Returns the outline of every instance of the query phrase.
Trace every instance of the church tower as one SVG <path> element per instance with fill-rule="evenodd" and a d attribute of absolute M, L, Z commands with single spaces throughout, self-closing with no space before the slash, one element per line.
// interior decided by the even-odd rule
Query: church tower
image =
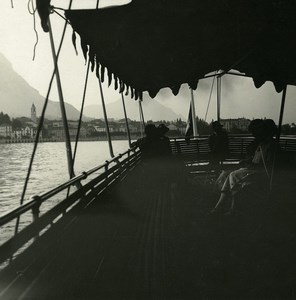
<path fill-rule="evenodd" d="M 36 108 L 34 104 L 34 102 L 31 107 L 31 120 L 35 123 L 37 123 Z"/>

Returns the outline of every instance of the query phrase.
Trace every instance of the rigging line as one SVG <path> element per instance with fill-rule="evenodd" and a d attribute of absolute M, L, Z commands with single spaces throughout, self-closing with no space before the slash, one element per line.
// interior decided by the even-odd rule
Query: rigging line
<path fill-rule="evenodd" d="M 109 151 L 112 158 L 114 157 L 113 149 L 112 145 L 111 136 L 110 134 L 108 121 L 106 109 L 104 98 L 104 97 L 101 80 L 99 73 L 98 72 L 97 76 L 99 84 L 100 93 L 101 97 L 103 111 L 105 123 L 106 129 L 107 138 L 109 147 Z"/>
<path fill-rule="evenodd" d="M 50 7 L 54 10 L 59 10 L 66 11 L 66 9 L 61 7 L 52 6 Z"/>
<path fill-rule="evenodd" d="M 33 55 L 32 59 L 34 62 L 36 54 L 36 50 L 39 40 L 38 33 L 36 29 L 36 18 L 35 14 L 37 10 L 37 8 L 34 8 L 34 4 L 32 0 L 29 0 L 27 5 L 29 13 L 33 16 L 33 29 L 35 33 L 36 39 L 33 49 Z M 30 9 L 30 3 L 31 4 L 32 12 Z"/>
<path fill-rule="evenodd" d="M 44 117 L 45 119 L 45 113 L 47 106 L 53 82 L 55 76 L 57 64 L 56 66 L 55 64 L 54 68 L 49 84 L 49 85 L 46 97 L 44 103 L 42 111 L 37 129 L 34 145 L 33 150 L 31 156 L 29 165 L 25 181 L 22 194 L 21 196 L 20 205 L 22 205 L 24 201 L 24 197 L 26 192 L 28 183 L 30 176 L 33 164 L 33 163 L 37 148 L 42 127 L 43 127 Z M 62 35 L 57 53 L 57 60 L 58 60 L 64 40 L 67 24 L 66 22 L 63 29 Z M 17 220 L 15 230 L 15 234 L 17 234 L 18 230 L 19 223 L 20 217 L 18 217 Z M 71 1 L 68 8 L 70 8 L 72 4 L 72 0 Z"/>
<path fill-rule="evenodd" d="M 33 0 L 28 0 L 27 5 L 27 7 L 29 14 L 34 15 L 34 14 L 36 10 L 36 8 L 34 11 L 34 5 L 32 1 Z M 31 8 L 30 6 L 31 4 Z"/>
<path fill-rule="evenodd" d="M 129 147 L 131 148 L 131 139 L 129 127 L 127 116 L 126 110 L 125 101 L 123 94 L 123 92 L 121 92 L 122 103 L 123 107 L 124 114 L 126 125 L 128 139 L 129 143 Z"/>
<path fill-rule="evenodd" d="M 218 71 L 216 71 L 215 73 L 215 77 L 214 75 L 213 79 L 210 92 L 209 98 L 206 111 L 205 117 L 205 121 L 206 121 L 208 113 L 209 107 L 211 100 L 211 98 L 213 90 L 215 80 L 216 76 L 216 75 Z"/>
<path fill-rule="evenodd" d="M 13 0 L 11 0 L 11 8 L 14 8 L 14 5 Z"/>
<path fill-rule="evenodd" d="M 84 87 L 82 101 L 80 113 L 78 125 L 76 137 L 74 150 L 73 157 L 73 168 L 74 166 L 76 155 L 77 149 L 79 136 L 80 134 L 80 130 L 82 122 L 82 119 L 84 107 L 85 102 L 86 94 L 87 87 L 89 74 L 90 64 L 90 60 L 89 58 L 88 62 L 86 74 Z"/>
<path fill-rule="evenodd" d="M 97 0 L 96 5 L 96 9 L 99 9 L 99 0 Z"/>
<path fill-rule="evenodd" d="M 68 20 L 61 14 L 54 9 L 53 10 L 54 14 L 55 13 L 63 19 L 70 25 L 71 25 L 70 21 Z"/>
<path fill-rule="evenodd" d="M 73 168 L 73 164 L 72 160 L 73 160 L 71 144 L 69 129 L 66 111 L 61 81 L 58 64 L 57 60 L 53 34 L 50 18 L 48 18 L 48 22 L 49 34 L 50 42 L 52 53 L 54 64 L 56 65 L 56 69 L 55 79 L 56 77 L 57 90 L 58 94 L 62 120 L 63 124 L 65 139 L 66 151 L 68 167 L 68 170 L 70 178 L 74 177 L 75 176 Z"/>
<path fill-rule="evenodd" d="M 78 143 L 80 132 L 82 122 L 82 118 L 83 114 L 84 106 L 86 95 L 87 86 L 89 74 L 90 64 L 90 60 L 88 60 L 86 75 L 84 87 L 82 101 L 79 118 L 77 131 L 75 140 L 75 144 L 74 149 L 72 163 L 72 168 L 74 171 L 74 167 Z M 67 192 L 67 199 L 70 193 L 70 189 L 71 187 L 69 185 Z"/>

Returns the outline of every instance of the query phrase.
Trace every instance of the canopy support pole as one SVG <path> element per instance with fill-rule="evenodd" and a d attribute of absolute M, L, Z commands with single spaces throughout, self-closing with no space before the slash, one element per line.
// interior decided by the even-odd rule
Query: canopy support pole
<path fill-rule="evenodd" d="M 221 96 L 221 78 L 219 75 L 217 78 L 217 121 L 220 122 L 220 112 Z"/>
<path fill-rule="evenodd" d="M 286 84 L 283 90 L 282 95 L 282 96 L 280 112 L 279 120 L 278 124 L 278 128 L 277 137 L 276 137 L 278 144 L 279 142 L 279 141 L 281 133 L 283 119 L 285 104 L 286 98 L 287 86 Z"/>
<path fill-rule="evenodd" d="M 121 94 L 123 108 L 125 120 L 127 133 L 129 145 L 130 148 L 131 146 L 131 139 L 129 127 L 127 116 L 124 97 L 123 95 L 123 91 Z"/>
<path fill-rule="evenodd" d="M 139 108 L 140 118 L 141 130 L 141 134 L 143 138 L 144 135 L 145 122 L 144 117 L 143 110 L 141 102 L 141 100 L 139 100 Z"/>
<path fill-rule="evenodd" d="M 190 87 L 191 95 L 191 107 L 192 121 L 193 131 L 193 135 L 194 137 L 198 135 L 197 125 L 196 120 L 196 116 L 195 105 L 193 89 L 191 88 Z"/>
<path fill-rule="evenodd" d="M 99 74 L 97 74 L 99 85 L 101 98 L 103 111 L 105 123 L 106 129 L 107 138 L 109 147 L 109 151 L 112 158 L 114 157 L 114 155 L 111 138 L 109 127 L 109 126 L 106 109 L 104 98 L 104 97 L 101 80 Z"/>
<path fill-rule="evenodd" d="M 278 125 L 278 129 L 276 139 L 276 143 L 278 146 L 276 150 L 274 151 L 272 168 L 271 172 L 270 181 L 270 192 L 272 189 L 273 185 L 273 181 L 275 169 L 276 159 L 278 153 L 277 153 L 279 148 L 281 132 L 283 119 L 285 104 L 286 99 L 287 85 L 285 85 L 284 90 L 283 88 L 281 103 L 279 119 Z"/>
<path fill-rule="evenodd" d="M 61 82 L 58 66 L 57 58 L 55 50 L 54 42 L 50 18 L 48 20 L 49 31 L 50 41 L 52 52 L 54 62 L 56 79 L 59 98 L 60 107 L 64 130 L 66 147 L 67 158 L 68 166 L 68 170 L 70 177 L 71 178 L 75 176 L 73 166 L 73 161 L 71 145 L 70 137 L 67 119 L 64 101 Z"/>

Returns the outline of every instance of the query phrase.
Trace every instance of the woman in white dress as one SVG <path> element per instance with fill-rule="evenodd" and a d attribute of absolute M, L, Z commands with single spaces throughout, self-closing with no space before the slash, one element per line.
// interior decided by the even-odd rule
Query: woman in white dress
<path fill-rule="evenodd" d="M 263 121 L 262 121 L 260 125 L 256 127 L 254 134 L 257 143 L 257 147 L 249 164 L 245 167 L 243 167 L 229 173 L 224 182 L 221 189 L 221 194 L 217 203 L 211 213 L 220 212 L 229 201 L 230 203 L 229 212 L 232 212 L 234 208 L 234 195 L 245 186 L 254 183 L 260 178 L 260 181 L 265 178 L 267 183 L 270 181 L 273 160 L 276 149 L 276 142 L 273 137 L 276 132 L 276 126 L 273 120 L 268 119 Z"/>

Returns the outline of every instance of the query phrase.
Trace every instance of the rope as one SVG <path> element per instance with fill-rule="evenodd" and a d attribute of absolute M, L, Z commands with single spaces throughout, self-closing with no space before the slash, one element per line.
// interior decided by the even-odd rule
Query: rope
<path fill-rule="evenodd" d="M 13 0 L 11 0 L 11 8 L 14 8 L 14 5 Z"/>
<path fill-rule="evenodd" d="M 87 68 L 85 81 L 83 93 L 82 102 L 79 119 L 77 131 L 75 141 L 74 151 L 73 155 L 72 164 L 72 168 L 74 171 L 74 167 L 78 143 L 80 132 L 82 121 L 83 112 L 85 100 L 87 86 L 89 73 L 90 65 L 90 59 L 88 62 Z M 69 185 L 67 192 L 67 199 L 70 193 L 70 189 L 71 187 Z"/>
<path fill-rule="evenodd" d="M 27 174 L 24 185 L 23 190 L 21 197 L 20 204 L 21 205 L 23 204 L 25 195 L 33 164 L 34 159 L 36 152 L 39 140 L 40 135 L 43 125 L 46 110 L 53 81 L 55 76 L 57 65 L 55 64 L 53 72 L 50 80 L 48 89 L 47 93 L 43 107 L 38 126 L 37 130 L 33 149 L 28 169 Z M 59 47 L 57 53 L 57 60 L 58 60 L 61 50 L 65 35 L 67 24 L 68 23 L 65 23 Z M 20 217 L 18 217 L 17 220 L 15 228 L 15 234 L 17 234 L 18 230 Z M 72 4 L 72 0 L 70 0 L 69 8 L 70 8 Z"/>
<path fill-rule="evenodd" d="M 66 152 L 67 156 L 68 170 L 70 178 L 74 177 L 75 176 L 74 171 L 72 165 L 73 165 L 72 158 L 73 160 L 72 152 L 70 136 L 68 123 L 65 106 L 63 93 L 58 64 L 56 54 L 52 29 L 50 19 L 49 17 L 48 22 L 49 34 L 50 42 L 52 53 L 54 64 L 57 65 L 56 68 L 55 79 L 56 77 L 57 92 L 58 92 L 60 108 L 63 125 L 65 138 Z"/>
<path fill-rule="evenodd" d="M 86 74 L 84 87 L 82 101 L 80 113 L 78 127 L 75 142 L 75 144 L 73 156 L 73 168 L 74 166 L 77 149 L 80 130 L 82 122 L 82 119 L 84 107 L 85 102 L 86 94 L 87 87 L 89 74 L 90 64 L 90 60 L 89 58 L 88 62 Z"/>
<path fill-rule="evenodd" d="M 55 13 L 68 23 L 70 25 L 72 24 L 68 21 L 70 20 L 68 20 L 62 15 L 54 9 L 53 10 L 54 14 Z"/>
<path fill-rule="evenodd" d="M 97 0 L 96 5 L 96 9 L 100 8 L 99 7 L 99 0 Z"/>
<path fill-rule="evenodd" d="M 214 76 L 213 79 L 210 92 L 208 103 L 205 116 L 205 122 L 208 114 L 208 112 L 210 103 L 213 90 L 215 79 L 216 75 L 218 71 L 216 71 Z"/>
<path fill-rule="evenodd" d="M 32 59 L 33 61 L 35 60 L 36 52 L 36 48 L 38 44 L 39 40 L 38 33 L 36 29 L 36 19 L 35 14 L 37 10 L 38 9 L 34 7 L 34 3 L 33 0 L 28 0 L 27 7 L 28 7 L 28 11 L 33 17 L 33 29 L 35 33 L 36 39 L 33 49 L 33 55 Z M 31 4 L 31 8 L 30 6 Z"/>

